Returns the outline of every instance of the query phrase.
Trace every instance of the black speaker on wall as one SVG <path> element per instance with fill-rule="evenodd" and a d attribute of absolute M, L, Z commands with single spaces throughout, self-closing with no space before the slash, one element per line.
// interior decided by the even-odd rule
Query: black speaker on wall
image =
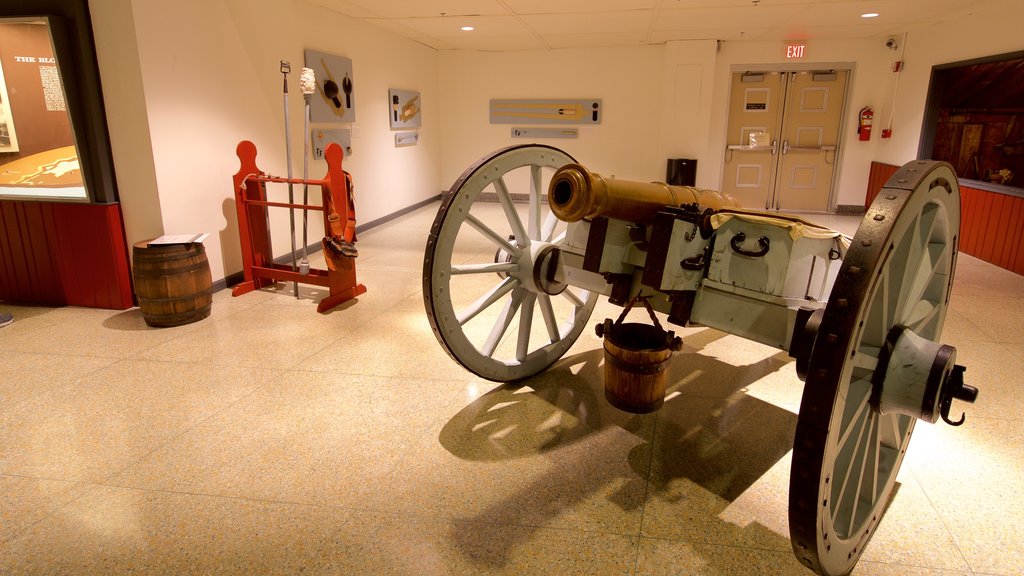
<path fill-rule="evenodd" d="M 681 186 L 695 186 L 697 161 L 696 159 L 677 158 L 670 158 L 667 162 L 666 183 L 670 185 Z"/>

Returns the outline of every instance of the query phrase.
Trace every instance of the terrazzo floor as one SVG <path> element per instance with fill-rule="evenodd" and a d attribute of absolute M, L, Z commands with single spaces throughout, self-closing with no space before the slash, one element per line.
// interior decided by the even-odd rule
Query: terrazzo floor
<path fill-rule="evenodd" d="M 448 357 L 431 332 L 420 293 L 424 239 L 437 210 L 436 203 L 360 234 L 357 274 L 368 293 L 323 315 L 315 311 L 323 291 L 303 286 L 298 300 L 284 284 L 235 298 L 227 290 L 216 293 L 210 318 L 177 328 L 149 329 L 137 308 L 125 311 L 0 305 L 17 320 L 0 331 L 0 574 L 216 574 L 809 575 L 791 553 L 787 521 L 789 467 L 802 385 L 785 353 L 710 329 L 674 327 L 686 345 L 673 361 L 665 407 L 641 417 L 612 408 L 603 400 L 601 342 L 589 328 L 553 368 L 513 386 L 475 378 Z M 891 507 L 856 569 L 855 575 L 1024 575 L 1024 422 L 1024 278 L 961 254 L 944 338 L 982 394 L 961 428 L 921 424 L 915 432 Z M 858 218 L 828 217 L 824 223 L 852 233 Z M 619 309 L 600 302 L 589 324 L 618 315 Z"/>

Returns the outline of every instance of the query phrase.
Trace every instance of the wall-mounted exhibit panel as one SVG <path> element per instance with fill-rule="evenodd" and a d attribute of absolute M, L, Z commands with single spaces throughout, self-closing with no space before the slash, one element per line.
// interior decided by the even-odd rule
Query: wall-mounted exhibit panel
<path fill-rule="evenodd" d="M 389 122 L 392 130 L 401 130 L 412 129 L 421 127 L 422 121 L 422 105 L 420 99 L 420 93 L 416 91 L 389 89 Z"/>
<path fill-rule="evenodd" d="M 339 144 L 342 148 L 345 159 L 349 158 L 353 152 L 351 143 L 352 138 L 350 129 L 325 129 L 315 128 L 311 130 L 312 146 L 312 155 L 314 160 L 323 160 L 325 151 L 328 145 L 333 142 Z"/>
<path fill-rule="evenodd" d="M 418 144 L 419 137 L 419 133 L 414 131 L 407 132 L 399 132 L 395 133 L 395 146 L 398 147 L 414 146 Z"/>
<path fill-rule="evenodd" d="M 526 138 L 530 139 L 547 138 L 577 138 L 579 130 L 575 128 L 536 128 L 512 127 L 510 134 L 512 138 Z"/>
<path fill-rule="evenodd" d="M 600 124 L 603 114 L 600 99 L 529 99 L 525 100 L 509 99 L 495 99 L 490 101 L 490 124 Z"/>
<path fill-rule="evenodd" d="M 305 50 L 305 66 L 313 70 L 315 75 L 316 87 L 310 106 L 310 117 L 312 122 L 356 122 L 356 112 L 355 86 L 352 59 L 311 50 Z"/>
<path fill-rule="evenodd" d="M 47 18 L 7 19 L 0 21 L 0 197 L 12 199 L 89 200 L 87 192 L 71 119 L 68 110 L 68 102 L 55 54 L 50 22 Z"/>

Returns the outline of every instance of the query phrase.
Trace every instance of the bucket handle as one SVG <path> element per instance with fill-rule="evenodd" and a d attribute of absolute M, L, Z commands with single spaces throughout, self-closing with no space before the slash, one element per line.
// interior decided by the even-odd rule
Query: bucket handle
<path fill-rule="evenodd" d="M 664 332 L 664 331 L 653 310 L 648 300 L 648 296 L 644 296 L 638 293 L 627 303 L 619 317 L 615 322 L 615 325 L 620 325 L 637 301 L 641 301 L 649 314 L 656 328 L 661 331 Z"/>

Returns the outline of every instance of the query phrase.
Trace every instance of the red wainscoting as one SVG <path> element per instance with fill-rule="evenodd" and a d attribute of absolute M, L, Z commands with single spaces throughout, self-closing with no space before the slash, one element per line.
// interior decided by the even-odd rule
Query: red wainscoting
<path fill-rule="evenodd" d="M 960 251 L 1024 276 L 1024 197 L 974 188 L 961 183 L 961 224 Z M 872 161 L 865 206 L 870 206 L 871 202 L 898 167 Z"/>
<path fill-rule="evenodd" d="M 1024 198 L 973 188 L 961 185 L 962 212 L 960 249 L 964 252 L 1001 267 L 1024 275 L 1024 203 Z"/>
<path fill-rule="evenodd" d="M 870 168 L 868 185 L 865 203 L 865 209 L 869 208 L 878 193 L 891 176 L 897 171 L 899 167 L 892 165 L 876 162 L 872 162 Z"/>
<path fill-rule="evenodd" d="M 119 204 L 85 204 L 9 201 L 0 201 L 0 299 L 48 305 L 68 305 L 125 310 L 133 306 L 130 268 Z"/>

